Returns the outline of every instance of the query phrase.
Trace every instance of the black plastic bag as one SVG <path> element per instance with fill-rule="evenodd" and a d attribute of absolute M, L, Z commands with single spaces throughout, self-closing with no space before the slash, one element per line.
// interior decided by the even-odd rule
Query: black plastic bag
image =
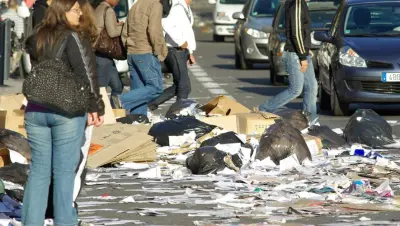
<path fill-rule="evenodd" d="M 344 138 L 333 131 L 327 126 L 312 126 L 309 130 L 308 134 L 317 137 L 319 137 L 322 141 L 325 147 L 333 149 L 336 148 L 349 146 Z"/>
<path fill-rule="evenodd" d="M 256 156 L 256 159 L 262 160 L 268 157 L 270 157 L 275 164 L 279 165 L 280 161 L 292 155 L 292 154 L 296 154 L 297 158 L 300 163 L 306 159 L 312 160 L 312 157 L 307 145 L 300 131 L 287 122 L 280 120 L 276 120 L 276 123 L 270 126 L 264 133 L 261 137 L 260 142 L 260 147 L 259 151 Z"/>
<path fill-rule="evenodd" d="M 4 181 L 8 181 L 17 184 L 24 186 L 28 179 L 29 172 L 30 168 L 30 166 L 26 164 L 14 163 L 11 164 L 4 167 L 0 168 L 0 179 Z"/>
<path fill-rule="evenodd" d="M 6 129 L 0 128 L 0 144 L 4 145 L 6 148 L 15 151 L 19 153 L 29 161 L 31 160 L 31 151 L 30 146 L 27 139 L 22 135 L 16 132 Z"/>
<path fill-rule="evenodd" d="M 236 133 L 232 132 L 227 132 L 206 140 L 201 143 L 200 147 L 208 146 L 212 146 L 214 147 L 219 144 L 227 144 L 238 143 L 243 144 L 243 142 L 237 137 Z"/>
<path fill-rule="evenodd" d="M 202 111 L 199 109 L 200 105 L 199 103 L 193 100 L 187 99 L 184 99 L 180 100 L 171 105 L 165 116 L 167 118 L 174 119 L 180 116 L 194 116 Z M 182 113 L 180 112 L 186 109 L 187 111 L 185 115 L 179 115 Z"/>
<path fill-rule="evenodd" d="M 186 133 L 189 133 L 193 131 L 196 133 L 196 139 L 197 139 L 211 132 L 217 126 L 207 124 L 198 120 L 193 117 L 180 117 L 178 118 L 157 123 L 152 126 L 149 132 L 149 135 L 154 137 L 156 143 L 162 146 L 169 146 L 169 136 L 180 136 Z"/>
<path fill-rule="evenodd" d="M 380 116 L 372 110 L 368 109 L 360 109 L 355 112 L 350 119 L 344 130 L 344 135 L 348 143 L 351 144 L 358 143 L 367 145 L 373 148 L 382 146 L 394 143 L 392 132 L 392 127 L 384 118 Z"/>
<path fill-rule="evenodd" d="M 132 123 L 136 122 L 140 123 L 145 124 L 149 123 L 149 120 L 147 116 L 146 115 L 138 114 L 130 114 L 125 117 L 120 118 L 116 119 L 116 121 L 124 124 L 134 124 Z"/>
<path fill-rule="evenodd" d="M 202 147 L 198 149 L 195 150 L 194 154 L 186 159 L 186 167 L 191 170 L 192 174 L 205 174 L 216 173 L 219 171 L 223 170 L 226 166 L 224 160 L 224 158 L 227 154 L 224 152 L 220 151 L 214 147 L 206 146 L 208 147 Z"/>
<path fill-rule="evenodd" d="M 301 110 L 286 108 L 283 108 L 279 109 L 274 112 L 273 113 L 281 117 L 282 120 L 286 121 L 290 124 L 295 128 L 301 131 L 309 127 L 309 123 L 311 119 L 311 114 L 307 112 L 305 112 Z"/>

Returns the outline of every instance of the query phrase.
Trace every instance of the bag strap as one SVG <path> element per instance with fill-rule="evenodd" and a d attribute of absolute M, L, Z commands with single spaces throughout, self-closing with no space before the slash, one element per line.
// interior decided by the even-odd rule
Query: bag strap
<path fill-rule="evenodd" d="M 66 48 L 67 40 L 67 38 L 71 32 L 72 31 L 66 30 L 68 31 L 64 31 L 59 39 L 58 38 L 57 44 L 57 48 L 53 48 L 57 50 L 55 56 L 57 59 L 61 59 L 62 55 L 64 52 Z"/>

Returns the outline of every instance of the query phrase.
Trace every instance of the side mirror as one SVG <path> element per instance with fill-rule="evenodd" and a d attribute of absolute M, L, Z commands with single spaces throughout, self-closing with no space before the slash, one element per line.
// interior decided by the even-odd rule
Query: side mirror
<path fill-rule="evenodd" d="M 242 20 L 246 19 L 245 18 L 244 14 L 241 12 L 235 12 L 232 16 L 233 19 Z"/>
<path fill-rule="evenodd" d="M 271 26 L 264 26 L 262 29 L 263 32 L 268 33 L 272 33 L 273 31 L 273 27 Z"/>
<path fill-rule="evenodd" d="M 318 41 L 325 42 L 330 42 L 331 40 L 331 38 L 326 31 L 316 31 L 314 34 L 314 39 Z"/>

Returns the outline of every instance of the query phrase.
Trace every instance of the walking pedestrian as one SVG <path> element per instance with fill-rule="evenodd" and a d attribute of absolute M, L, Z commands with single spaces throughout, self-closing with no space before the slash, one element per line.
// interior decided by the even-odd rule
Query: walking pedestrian
<path fill-rule="evenodd" d="M 120 109 L 123 106 L 120 106 L 119 96 L 123 91 L 123 85 L 117 69 L 115 64 L 113 58 L 101 53 L 96 52 L 96 65 L 100 87 L 111 87 L 111 107 Z M 103 29 L 106 29 L 107 34 L 111 38 L 120 37 L 122 30 L 123 26 L 123 22 L 118 22 L 115 12 L 113 8 L 118 4 L 119 0 L 104 0 L 96 7 L 95 12 L 96 25 L 98 34 L 100 34 Z"/>
<path fill-rule="evenodd" d="M 173 84 L 170 88 L 165 89 L 161 96 L 154 100 L 148 105 L 151 110 L 157 109 L 160 104 L 162 104 L 177 95 L 177 101 L 188 98 L 191 91 L 191 85 L 188 70 L 188 64 L 192 65 L 196 62 L 193 53 L 196 48 L 196 42 L 193 27 L 194 21 L 192 11 L 190 7 L 192 0 L 173 0 L 169 15 L 163 20 L 163 29 L 165 33 L 165 37 L 168 48 L 168 54 L 165 60 L 165 64 L 169 71 L 171 71 L 173 76 Z"/>
<path fill-rule="evenodd" d="M 122 32 L 122 42 L 126 45 L 128 52 L 128 63 L 130 72 L 131 84 L 131 90 L 127 93 L 121 95 L 122 106 L 131 114 L 138 114 L 147 115 L 147 104 L 152 100 L 158 97 L 163 92 L 162 79 L 162 74 L 160 61 L 164 61 L 167 55 L 168 50 L 164 39 L 161 22 L 163 11 L 163 7 L 159 0 L 137 0 L 129 12 L 127 20 Z"/>
<path fill-rule="evenodd" d="M 28 40 L 27 47 L 34 64 L 42 59 L 51 58 L 55 42 L 59 40 L 66 32 L 66 47 L 60 59 L 68 63 L 74 73 L 84 79 L 90 84 L 91 96 L 87 114 L 71 118 L 50 110 L 45 106 L 28 102 L 25 112 L 25 124 L 29 142 L 31 147 L 32 158 L 29 178 L 25 189 L 22 221 L 24 225 L 43 225 L 49 192 L 49 186 L 52 179 L 53 193 L 54 217 L 55 225 L 78 225 L 77 212 L 73 205 L 73 201 L 75 197 L 74 186 L 81 154 L 81 147 L 84 141 L 87 145 L 87 140 L 83 140 L 85 127 L 94 125 L 99 126 L 103 123 L 104 105 L 98 88 L 95 64 L 95 56 L 91 49 L 96 33 L 95 24 L 80 20 L 83 11 L 82 6 L 77 0 L 53 0 L 42 22 L 32 37 Z"/>
<path fill-rule="evenodd" d="M 316 80 L 312 59 L 312 52 L 310 51 L 311 43 L 311 22 L 308 8 L 306 0 L 288 0 L 284 3 L 285 11 L 285 30 L 287 39 L 286 40 L 285 50 L 283 54 L 283 62 L 288 74 L 289 84 L 288 88 L 273 98 L 258 107 L 259 111 L 273 112 L 284 105 L 301 95 L 304 88 L 303 110 L 311 113 L 314 123 L 317 119 L 317 107 L 316 107 L 318 88 L 318 84 Z"/>

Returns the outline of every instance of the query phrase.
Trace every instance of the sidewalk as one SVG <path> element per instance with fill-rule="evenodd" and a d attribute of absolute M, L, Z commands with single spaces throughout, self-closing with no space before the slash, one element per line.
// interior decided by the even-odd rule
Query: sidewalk
<path fill-rule="evenodd" d="M 22 89 L 23 79 L 15 79 L 9 78 L 9 79 L 4 81 L 4 85 L 0 86 L 0 95 L 5 95 L 9 94 L 22 93 Z"/>

